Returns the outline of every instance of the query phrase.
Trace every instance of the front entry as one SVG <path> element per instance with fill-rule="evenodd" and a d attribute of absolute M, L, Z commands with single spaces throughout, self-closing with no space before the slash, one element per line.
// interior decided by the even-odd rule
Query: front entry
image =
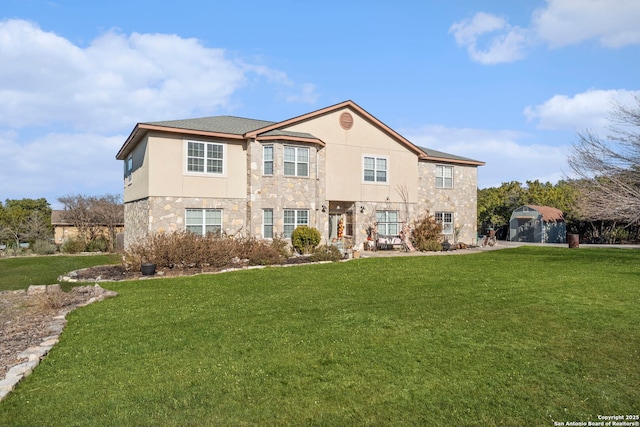
<path fill-rule="evenodd" d="M 344 202 L 329 202 L 329 233 L 328 238 L 329 242 L 334 242 L 348 238 L 353 238 L 353 210 L 354 202 Z"/>

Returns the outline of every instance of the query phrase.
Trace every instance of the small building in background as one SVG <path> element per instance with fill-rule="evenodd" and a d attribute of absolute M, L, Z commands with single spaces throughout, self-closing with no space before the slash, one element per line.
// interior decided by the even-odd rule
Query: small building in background
<path fill-rule="evenodd" d="M 51 214 L 51 222 L 54 229 L 54 243 L 59 245 L 70 239 L 74 239 L 78 236 L 79 232 L 78 228 L 64 219 L 64 210 L 53 210 Z M 97 236 L 109 237 L 109 226 L 102 224 L 91 224 L 89 227 L 93 228 L 94 234 Z M 124 232 L 124 208 L 122 208 L 122 218 L 115 226 L 115 233 L 119 234 Z"/>
<path fill-rule="evenodd" d="M 517 242 L 546 243 L 566 243 L 566 226 L 563 214 L 559 209 L 547 206 L 525 205 L 513 211 L 510 219 L 509 230 L 509 240 Z"/>

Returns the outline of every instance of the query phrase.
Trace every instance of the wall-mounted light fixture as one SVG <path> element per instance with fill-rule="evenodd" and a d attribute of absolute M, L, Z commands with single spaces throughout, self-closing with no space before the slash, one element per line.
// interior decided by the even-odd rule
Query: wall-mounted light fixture
<path fill-rule="evenodd" d="M 323 212 L 326 212 L 327 207 L 325 207 L 327 206 L 323 204 L 321 208 L 322 213 Z"/>
<path fill-rule="evenodd" d="M 366 207 L 362 206 L 360 208 L 360 213 L 364 213 L 365 212 L 365 208 Z"/>

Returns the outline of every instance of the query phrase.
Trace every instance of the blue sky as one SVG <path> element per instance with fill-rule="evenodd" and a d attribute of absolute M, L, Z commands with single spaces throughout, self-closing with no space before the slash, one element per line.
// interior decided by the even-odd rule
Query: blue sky
<path fill-rule="evenodd" d="M 0 16 L 0 200 L 45 197 L 56 208 L 57 198 L 69 194 L 97 195 L 122 192 L 122 166 L 114 156 L 137 122 L 177 119 L 215 115 L 229 115 L 279 121 L 350 99 L 416 144 L 487 162 L 479 171 L 479 188 L 499 186 L 502 182 L 536 180 L 555 182 L 570 173 L 565 160 L 578 131 L 589 129 L 606 136 L 612 103 L 629 103 L 640 94 L 640 0 L 416 1 L 250 1 L 220 2 L 184 0 L 180 2 L 97 0 L 2 0 Z"/>

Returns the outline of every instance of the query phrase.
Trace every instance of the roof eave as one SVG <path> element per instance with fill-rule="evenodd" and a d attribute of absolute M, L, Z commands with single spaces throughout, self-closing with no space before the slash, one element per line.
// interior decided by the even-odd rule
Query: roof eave
<path fill-rule="evenodd" d="M 246 139 L 242 135 L 225 133 L 190 129 L 186 129 L 148 124 L 138 123 L 116 156 L 116 160 L 125 160 L 129 153 L 146 132 L 152 131 L 179 134 L 220 138 L 238 140 L 242 140 Z"/>
<path fill-rule="evenodd" d="M 475 166 L 483 166 L 487 163 L 483 162 L 469 159 L 468 160 L 460 159 L 454 159 L 424 155 L 420 158 L 422 159 L 430 161 L 447 163 L 458 164 L 468 165 Z"/>
<path fill-rule="evenodd" d="M 264 136 L 259 136 L 255 137 L 256 141 L 260 142 L 261 141 L 271 141 L 280 140 L 296 142 L 316 144 L 325 147 L 326 143 L 320 139 L 316 138 L 309 138 L 292 136 L 266 135 Z"/>

